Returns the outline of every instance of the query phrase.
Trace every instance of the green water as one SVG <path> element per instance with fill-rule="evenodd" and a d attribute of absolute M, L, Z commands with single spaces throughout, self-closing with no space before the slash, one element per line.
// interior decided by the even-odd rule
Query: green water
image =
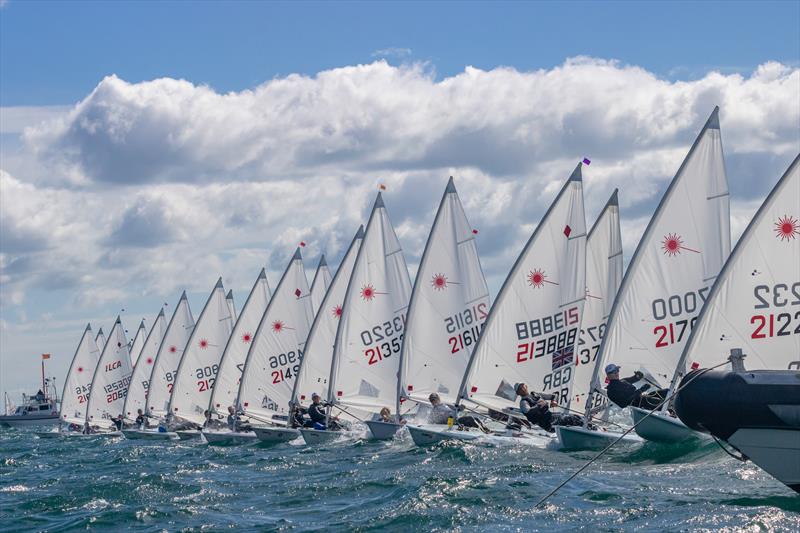
<path fill-rule="evenodd" d="M 454 442 L 427 449 L 416 448 L 406 435 L 392 442 L 351 441 L 334 443 L 315 450 L 295 442 L 273 447 L 250 446 L 217 448 L 198 443 L 144 443 L 124 440 L 40 439 L 20 431 L 0 430 L 0 531 L 136 530 L 143 531 L 255 530 L 410 531 L 632 531 L 699 530 L 800 531 L 800 497 L 750 463 L 738 463 L 712 444 L 675 447 L 647 445 L 610 454 L 564 488 L 542 509 L 533 506 L 546 493 L 593 456 L 592 452 L 568 453 L 525 447 L 484 447 Z"/>

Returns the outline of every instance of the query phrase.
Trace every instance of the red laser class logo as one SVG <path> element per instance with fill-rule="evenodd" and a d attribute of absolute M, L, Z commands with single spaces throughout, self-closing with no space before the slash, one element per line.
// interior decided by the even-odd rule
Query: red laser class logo
<path fill-rule="evenodd" d="M 149 366 L 150 365 L 153 363 L 153 359 L 152 357 L 148 357 L 146 360 L 146 362 Z"/>
<path fill-rule="evenodd" d="M 366 301 L 370 301 L 375 298 L 376 292 L 373 286 L 369 284 L 363 286 L 360 294 L 362 299 Z"/>
<path fill-rule="evenodd" d="M 777 238 L 782 241 L 788 241 L 796 239 L 799 234 L 800 236 L 800 223 L 797 218 L 787 215 L 782 216 L 775 224 L 774 231 Z"/>
<path fill-rule="evenodd" d="M 278 320 L 277 320 L 272 324 L 272 328 L 275 333 L 279 333 L 285 329 L 285 325 L 282 321 Z"/>
<path fill-rule="evenodd" d="M 169 348 L 169 352 L 172 353 L 176 353 L 177 351 L 177 347 L 175 346 L 170 346 Z"/>
<path fill-rule="evenodd" d="M 337 305 L 332 309 L 332 314 L 335 318 L 339 319 L 341 317 L 342 313 L 342 307 L 341 305 Z"/>
<path fill-rule="evenodd" d="M 209 344 L 207 340 L 208 339 L 201 339 L 199 342 L 199 347 L 202 349 L 207 349 Z"/>
<path fill-rule="evenodd" d="M 248 344 L 252 341 L 252 337 L 251 333 L 247 332 L 246 332 L 242 335 L 242 339 L 241 337 L 243 343 Z"/>
<path fill-rule="evenodd" d="M 527 277 L 527 281 L 530 286 L 536 289 L 543 287 L 544 283 L 549 282 L 546 280 L 546 276 L 543 270 L 539 269 L 535 269 L 530 271 Z"/>
<path fill-rule="evenodd" d="M 685 245 L 681 236 L 675 233 L 670 233 L 665 235 L 661 245 L 664 254 L 671 257 L 679 255 L 684 250 L 696 253 L 700 253 L 700 251 L 689 248 Z"/>
<path fill-rule="evenodd" d="M 441 291 L 446 290 L 448 283 L 447 277 L 443 273 L 438 273 L 433 275 L 431 282 L 431 284 L 434 290 Z"/>

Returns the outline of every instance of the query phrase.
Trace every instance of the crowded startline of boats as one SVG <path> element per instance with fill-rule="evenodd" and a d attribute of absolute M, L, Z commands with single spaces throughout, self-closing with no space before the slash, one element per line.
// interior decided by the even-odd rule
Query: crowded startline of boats
<path fill-rule="evenodd" d="M 333 276 L 322 256 L 309 288 L 298 246 L 273 292 L 262 268 L 239 314 L 219 278 L 196 322 L 184 292 L 167 323 L 163 307 L 147 333 L 143 321 L 129 344 L 119 316 L 106 340 L 86 325 L 64 384 L 58 430 L 38 433 L 43 437 L 125 437 L 131 439 L 203 439 L 210 444 L 304 440 L 308 445 L 356 435 L 364 425 L 371 439 L 390 439 L 405 430 L 420 447 L 448 440 L 599 450 L 611 444 L 673 443 L 706 438 L 705 431 L 722 438 L 794 489 L 800 488 L 800 434 L 798 385 L 780 401 L 752 393 L 773 418 L 728 423 L 723 431 L 702 417 L 704 393 L 696 391 L 710 368 L 743 374 L 742 353 L 750 375 L 797 374 L 800 363 L 800 167 L 797 157 L 769 195 L 731 254 L 729 196 L 718 115 L 715 107 L 664 194 L 624 272 L 618 196 L 616 189 L 589 230 L 584 215 L 582 160 L 572 172 L 519 255 L 492 304 L 475 239 L 452 178 L 447 183 L 412 286 L 404 255 L 379 191 L 366 226 L 359 227 Z M 608 418 L 613 405 L 631 410 L 634 431 Z M 620 380 L 620 368 L 632 376 Z"/>

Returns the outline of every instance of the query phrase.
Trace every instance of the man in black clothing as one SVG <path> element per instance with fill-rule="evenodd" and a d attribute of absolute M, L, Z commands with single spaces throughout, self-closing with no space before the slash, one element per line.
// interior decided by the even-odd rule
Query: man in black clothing
<path fill-rule="evenodd" d="M 657 408 L 667 395 L 669 389 L 658 389 L 647 394 L 642 394 L 651 388 L 651 384 L 645 384 L 641 387 L 637 389 L 633 384 L 640 380 L 644 377 L 642 372 L 636 371 L 633 376 L 620 379 L 619 374 L 620 366 L 611 363 L 606 366 L 605 370 L 608 380 L 608 384 L 606 388 L 608 398 L 622 409 L 632 405 L 643 409 L 652 410 Z"/>
<path fill-rule="evenodd" d="M 148 424 L 147 423 L 147 419 L 143 413 L 142 409 L 138 409 L 137 412 L 137 416 L 135 420 L 136 427 L 140 429 L 146 429 Z"/>
<path fill-rule="evenodd" d="M 530 422 L 551 433 L 555 431 L 553 426 L 578 426 L 582 425 L 582 420 L 579 416 L 565 413 L 554 413 L 550 411 L 550 407 L 556 407 L 557 403 L 554 401 L 555 395 L 530 393 L 525 383 L 516 383 L 515 388 L 516 394 L 521 397 L 520 402 L 520 410 Z"/>
<path fill-rule="evenodd" d="M 307 427 L 315 427 L 319 429 L 337 430 L 340 429 L 336 417 L 331 417 L 330 420 L 327 420 L 326 410 L 327 404 L 322 403 L 320 395 L 316 393 L 312 393 L 312 403 L 307 410 L 307 413 L 310 419 L 311 424 L 303 424 Z"/>
<path fill-rule="evenodd" d="M 113 423 L 118 431 L 120 431 L 123 427 L 123 415 L 119 414 L 116 418 L 112 420 Z"/>

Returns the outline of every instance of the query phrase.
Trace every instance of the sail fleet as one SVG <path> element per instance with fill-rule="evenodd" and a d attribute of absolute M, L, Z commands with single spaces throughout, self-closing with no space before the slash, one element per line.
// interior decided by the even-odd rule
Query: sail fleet
<path fill-rule="evenodd" d="M 273 292 L 262 269 L 239 312 L 219 278 L 196 322 L 184 292 L 167 323 L 163 307 L 148 332 L 142 322 L 130 344 L 118 317 L 106 340 L 85 327 L 66 377 L 60 418 L 63 435 L 118 435 L 113 421 L 122 414 L 125 437 L 174 439 L 204 436 L 209 443 L 282 442 L 302 436 L 309 444 L 337 437 L 363 422 L 372 438 L 388 439 L 407 428 L 416 444 L 424 445 L 450 439 L 500 441 L 571 448 L 602 448 L 623 434 L 608 418 L 609 402 L 604 394 L 603 369 L 611 361 L 671 395 L 689 370 L 723 362 L 733 348 L 745 350 L 754 369 L 787 369 L 800 353 L 800 328 L 790 306 L 800 304 L 800 180 L 797 159 L 776 186 L 731 254 L 729 195 L 718 114 L 715 107 L 669 185 L 624 270 L 618 194 L 615 190 L 595 222 L 588 227 L 584 212 L 583 161 L 574 168 L 515 261 L 493 303 L 482 268 L 475 231 L 470 224 L 452 178 L 447 183 L 413 282 L 381 192 L 377 194 L 366 226 L 358 229 L 333 275 L 323 255 L 309 286 L 300 247 L 294 252 Z M 624 442 L 660 441 L 670 443 L 703 437 L 679 421 L 667 400 L 655 412 L 631 406 L 637 435 L 626 435 Z M 517 408 L 517 385 L 523 383 L 535 392 L 553 395 L 554 409 L 581 415 L 583 425 L 556 426 L 556 434 L 514 423 L 525 418 Z M 469 413 L 485 421 L 477 427 L 428 422 L 429 396 L 436 395 L 460 415 Z M 314 392 L 323 400 L 327 421 L 338 420 L 339 429 L 298 424 Z M 754 294 L 764 311 L 754 316 L 746 303 Z M 150 427 L 131 426 L 139 415 L 147 417 Z"/>

